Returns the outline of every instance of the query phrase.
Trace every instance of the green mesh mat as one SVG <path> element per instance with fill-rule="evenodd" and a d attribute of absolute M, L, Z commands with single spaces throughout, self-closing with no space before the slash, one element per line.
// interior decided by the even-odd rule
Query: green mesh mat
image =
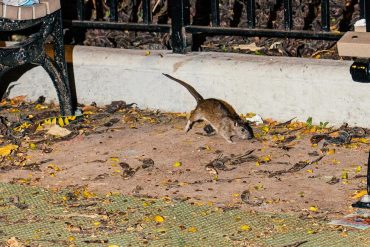
<path fill-rule="evenodd" d="M 168 199 L 154 199 L 115 195 L 105 196 L 94 196 L 87 192 L 83 193 L 83 189 L 79 191 L 63 191 L 55 192 L 26 186 L 0 183 L 0 246 L 4 245 L 9 238 L 15 237 L 25 245 L 34 246 L 200 246 L 299 246 L 370 246 L 370 230 L 351 230 L 345 234 L 334 226 L 330 226 L 323 222 L 311 220 L 302 220 L 291 216 L 256 213 L 251 213 L 240 210 L 232 210 L 224 211 L 211 205 L 196 205 L 183 202 L 175 202 Z"/>

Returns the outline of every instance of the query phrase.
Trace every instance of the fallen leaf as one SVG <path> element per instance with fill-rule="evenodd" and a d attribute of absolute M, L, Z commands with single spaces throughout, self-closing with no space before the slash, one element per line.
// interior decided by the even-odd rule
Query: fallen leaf
<path fill-rule="evenodd" d="M 198 231 L 196 227 L 189 227 L 187 231 L 193 233 L 197 232 Z"/>
<path fill-rule="evenodd" d="M 252 228 L 248 225 L 244 225 L 240 226 L 240 229 L 243 231 L 250 231 L 251 229 Z"/>
<path fill-rule="evenodd" d="M 265 47 L 260 47 L 256 46 L 256 43 L 251 43 L 249 44 L 242 44 L 235 46 L 233 46 L 233 49 L 248 50 L 252 51 L 252 52 L 261 50 Z"/>
<path fill-rule="evenodd" d="M 182 163 L 177 161 L 177 163 L 176 161 L 173 165 L 173 167 L 178 167 L 182 166 Z"/>
<path fill-rule="evenodd" d="M 357 173 L 361 172 L 362 168 L 361 166 L 357 166 L 355 172 Z"/>
<path fill-rule="evenodd" d="M 318 207 L 314 206 L 311 206 L 310 208 L 309 206 L 309 210 L 313 212 L 317 212 L 318 211 Z"/>
<path fill-rule="evenodd" d="M 307 234 L 315 234 L 316 232 L 314 230 L 310 229 L 308 231 L 307 229 Z"/>
<path fill-rule="evenodd" d="M 164 222 L 164 218 L 162 216 L 158 215 L 157 215 L 155 216 L 154 217 L 154 221 L 158 223 L 160 223 Z"/>
<path fill-rule="evenodd" d="M 335 149 L 329 149 L 327 152 L 328 156 L 329 155 L 335 154 Z"/>
<path fill-rule="evenodd" d="M 5 156 L 9 155 L 12 151 L 17 149 L 18 147 L 19 146 L 12 144 L 7 145 L 2 147 L 0 147 L 0 156 Z"/>
<path fill-rule="evenodd" d="M 47 132 L 47 134 L 60 137 L 64 137 L 70 134 L 72 132 L 68 130 L 68 129 L 60 127 L 61 126 L 54 124 L 56 125 L 52 125 Z"/>
<path fill-rule="evenodd" d="M 12 247 L 24 247 L 25 245 L 19 241 L 16 237 L 10 237 L 12 238 L 8 239 L 6 243 L 8 244 L 5 246 Z"/>
<path fill-rule="evenodd" d="M 357 191 L 352 197 L 354 199 L 358 199 L 362 197 L 367 194 L 367 190 L 359 190 L 361 191 Z"/>

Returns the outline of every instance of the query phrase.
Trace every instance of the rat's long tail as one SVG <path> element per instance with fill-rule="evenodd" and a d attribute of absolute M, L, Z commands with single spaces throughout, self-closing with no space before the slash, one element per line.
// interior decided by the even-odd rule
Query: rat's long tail
<path fill-rule="evenodd" d="M 197 103 L 202 100 L 204 99 L 192 86 L 187 83 L 183 81 L 173 77 L 170 75 L 163 73 L 163 75 L 177 82 L 186 88 L 196 100 L 197 102 Z"/>

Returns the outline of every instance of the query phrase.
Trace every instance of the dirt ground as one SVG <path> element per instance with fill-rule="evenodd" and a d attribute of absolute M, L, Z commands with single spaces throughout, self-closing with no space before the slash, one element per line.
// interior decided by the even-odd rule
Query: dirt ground
<path fill-rule="evenodd" d="M 306 123 L 295 122 L 279 123 L 267 119 L 264 124 L 253 127 L 257 137 L 253 140 L 235 140 L 236 144 L 230 144 L 218 135 L 205 136 L 202 123 L 196 124 L 190 132 L 185 134 L 183 130 L 186 123 L 185 114 L 167 114 L 139 109 L 121 105 L 109 113 L 109 107 L 99 109 L 94 106 L 85 107 L 84 119 L 69 121 L 62 129 L 69 129 L 72 133 L 64 137 L 48 134 L 48 123 L 45 119 L 56 114 L 53 107 L 43 104 L 8 101 L 2 103 L 1 113 L 5 130 L 0 141 L 0 151 L 11 145 L 17 145 L 11 151 L 0 156 L 0 182 L 10 182 L 55 189 L 68 188 L 72 189 L 84 186 L 92 193 L 104 194 L 114 192 L 130 195 L 161 198 L 165 197 L 197 204 L 211 204 L 226 208 L 239 208 L 246 210 L 294 214 L 303 217 L 311 217 L 323 219 L 335 218 L 353 211 L 351 204 L 358 200 L 352 196 L 366 188 L 366 173 L 369 144 L 368 130 L 360 129 L 363 137 L 354 137 L 344 145 L 329 144 L 323 148 L 324 139 L 317 144 L 312 144 L 311 137 L 318 134 L 333 132 L 327 140 L 334 139 L 344 132 L 352 134 L 353 128 L 343 128 L 339 131 L 333 128 L 323 128 Z M 25 117 L 32 120 L 27 128 L 19 124 L 24 121 Z M 18 128 L 11 128 L 18 121 Z M 33 115 L 29 116 L 31 110 Z"/>

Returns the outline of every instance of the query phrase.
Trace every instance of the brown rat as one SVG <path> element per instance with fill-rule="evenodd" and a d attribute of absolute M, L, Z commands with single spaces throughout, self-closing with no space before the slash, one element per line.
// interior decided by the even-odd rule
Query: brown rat
<path fill-rule="evenodd" d="M 221 135 L 224 139 L 230 143 L 234 143 L 231 138 L 234 136 L 237 136 L 243 139 L 252 139 L 254 136 L 252 128 L 250 127 L 248 123 L 243 121 L 230 104 L 222 100 L 211 98 L 205 99 L 190 85 L 183 81 L 163 73 L 167 77 L 177 82 L 186 88 L 192 95 L 197 101 L 197 105 L 195 109 L 191 111 L 185 130 L 187 132 L 191 129 L 194 123 L 200 121 L 205 121 L 209 123 L 215 131 Z"/>

